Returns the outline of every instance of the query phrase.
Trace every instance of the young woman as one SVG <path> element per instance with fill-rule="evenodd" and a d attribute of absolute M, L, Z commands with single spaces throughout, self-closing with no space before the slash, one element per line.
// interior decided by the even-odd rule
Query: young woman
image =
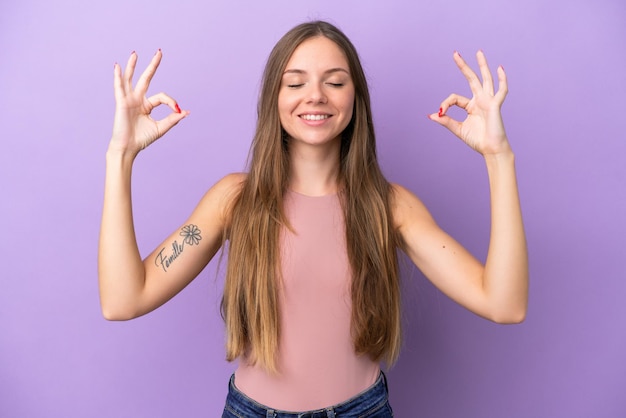
<path fill-rule="evenodd" d="M 162 93 L 146 98 L 145 93 L 163 55 L 158 51 L 133 88 L 132 82 L 137 56 L 132 53 L 124 71 L 116 64 L 113 72 L 116 107 L 113 134 L 107 154 L 105 196 L 99 248 L 99 282 L 103 315 L 110 320 L 124 320 L 140 316 L 162 305 L 192 281 L 222 246 L 228 245 L 228 263 L 222 306 L 227 332 L 227 360 L 238 360 L 238 367 L 230 382 L 224 417 L 276 416 L 339 417 L 392 417 L 380 362 L 393 363 L 400 351 L 400 299 L 396 249 L 400 247 L 439 289 L 470 311 L 499 323 L 516 323 L 525 319 L 528 285 L 527 254 L 512 153 L 499 112 L 508 88 L 503 68 L 497 68 L 498 90 L 494 92 L 494 83 L 483 52 L 477 54 L 482 82 L 457 52 L 452 57 L 470 84 L 473 98 L 451 94 L 429 118 L 442 125 L 484 156 L 490 183 L 492 220 L 488 257 L 484 266 L 438 226 L 420 200 L 401 186 L 388 183 L 379 169 L 366 79 L 355 48 L 344 34 L 326 22 L 310 22 L 295 27 L 276 44 L 267 62 L 259 101 L 257 126 L 248 174 L 228 174 L 209 190 L 181 228 L 173 233 L 142 262 L 134 234 L 130 187 L 132 166 L 136 155 L 188 115 L 174 99 Z M 164 103 L 173 113 L 158 122 L 150 118 L 150 111 Z M 467 118 L 460 123 L 445 114 L 452 105 L 466 110 Z"/>

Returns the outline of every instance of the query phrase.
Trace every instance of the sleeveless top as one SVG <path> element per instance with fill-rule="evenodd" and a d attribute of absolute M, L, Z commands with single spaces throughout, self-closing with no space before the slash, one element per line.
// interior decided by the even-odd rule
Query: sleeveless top
<path fill-rule="evenodd" d="M 380 366 L 366 355 L 356 355 L 351 334 L 351 270 L 347 255 L 343 214 L 338 194 L 314 197 L 288 191 L 285 196 L 285 213 L 294 231 L 284 228 L 280 238 L 282 278 L 279 288 L 280 330 L 279 351 L 277 358 L 279 374 L 273 377 L 258 366 L 251 366 L 241 357 L 235 375 L 235 385 L 240 391 L 261 404 L 283 411 L 302 411 L 318 409 L 340 403 L 358 394 L 374 384 L 380 372 Z"/>

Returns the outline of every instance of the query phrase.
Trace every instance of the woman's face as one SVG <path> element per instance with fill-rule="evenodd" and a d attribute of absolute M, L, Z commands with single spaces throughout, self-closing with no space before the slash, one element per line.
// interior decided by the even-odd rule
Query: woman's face
<path fill-rule="evenodd" d="M 321 36 L 306 40 L 295 49 L 284 71 L 278 98 L 278 108 L 281 125 L 291 139 L 291 146 L 304 145 L 320 146 L 340 141 L 340 136 L 352 118 L 355 92 L 347 60 L 342 50 L 330 39 Z"/>

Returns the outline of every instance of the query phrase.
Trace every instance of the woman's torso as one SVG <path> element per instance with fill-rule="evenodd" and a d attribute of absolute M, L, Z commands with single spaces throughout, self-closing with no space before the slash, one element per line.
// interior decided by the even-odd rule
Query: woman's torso
<path fill-rule="evenodd" d="M 288 191 L 285 197 L 285 213 L 294 231 L 283 229 L 280 240 L 281 252 L 282 281 L 280 287 L 280 338 L 277 359 L 279 374 L 274 377 L 259 367 L 248 364 L 241 358 L 234 378 L 237 388 L 259 403 L 281 410 L 295 411 L 321 408 L 339 403 L 363 391 L 375 382 L 379 374 L 379 365 L 367 356 L 356 354 L 350 330 L 351 311 L 350 268 L 346 252 L 345 233 L 342 209 L 337 195 L 311 197 Z"/>

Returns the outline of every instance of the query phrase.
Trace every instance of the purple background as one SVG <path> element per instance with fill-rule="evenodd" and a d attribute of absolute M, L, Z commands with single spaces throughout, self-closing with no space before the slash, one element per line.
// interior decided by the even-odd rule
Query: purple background
<path fill-rule="evenodd" d="M 97 290 L 96 259 L 104 173 L 104 159 L 113 117 L 112 66 L 137 50 L 142 70 L 157 47 L 164 50 L 164 59 L 151 91 L 165 90 L 193 114 L 137 160 L 134 181 L 136 227 L 143 255 L 181 224 L 207 188 L 225 173 L 243 170 L 255 122 L 256 97 L 262 68 L 272 46 L 285 31 L 305 20 L 321 17 L 339 25 L 358 47 L 370 81 L 382 167 L 390 180 L 407 186 L 423 199 L 441 225 L 481 259 L 486 253 L 489 223 L 487 177 L 482 159 L 426 117 L 450 92 L 468 93 L 465 81 L 452 62 L 452 52 L 457 49 L 475 66 L 474 51 L 484 49 L 493 68 L 502 63 L 510 79 L 510 91 L 503 112 L 516 158 L 530 254 L 531 292 L 528 320 L 520 326 L 499 326 L 482 320 L 452 303 L 409 266 L 405 284 L 405 346 L 398 364 L 389 372 L 392 403 L 399 417 L 625 417 L 626 361 L 626 284 L 623 264 L 626 253 L 626 174 L 623 106 L 626 62 L 626 4 L 622 1 L 421 1 L 374 2 L 356 1 L 134 1 L 1 1 L 0 15 L 0 417 L 214 417 L 220 414 L 233 365 L 225 362 L 223 326 L 218 311 L 222 281 L 216 260 L 178 297 L 148 316 L 125 323 L 106 322 L 101 316 Z"/>

